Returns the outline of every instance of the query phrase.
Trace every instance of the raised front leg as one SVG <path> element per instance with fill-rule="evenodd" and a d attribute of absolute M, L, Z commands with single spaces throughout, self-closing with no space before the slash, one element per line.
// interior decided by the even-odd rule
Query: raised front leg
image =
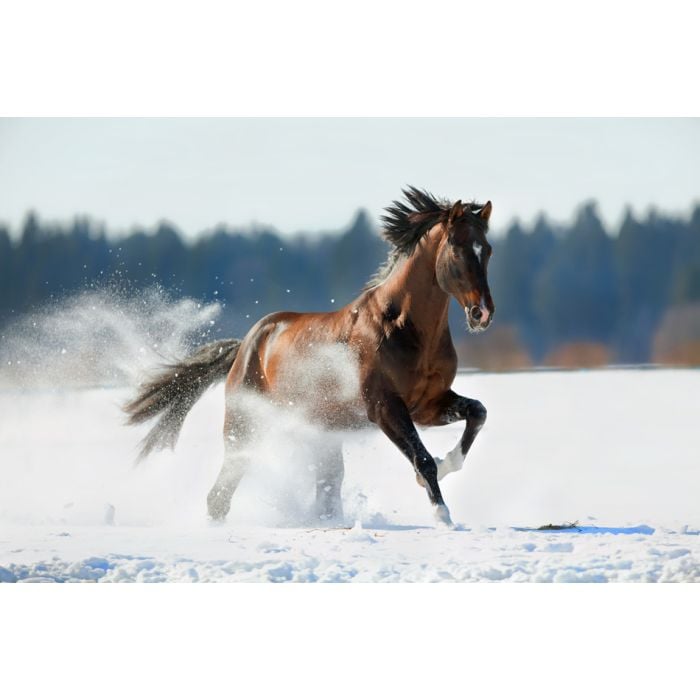
<path fill-rule="evenodd" d="M 366 391 L 368 418 L 378 426 L 412 463 L 418 477 L 424 485 L 438 522 L 445 525 L 452 526 L 450 515 L 441 493 L 438 483 L 438 472 L 436 463 L 423 444 L 414 425 L 407 407 L 403 400 L 394 392 L 381 384 L 369 385 Z"/>
<path fill-rule="evenodd" d="M 466 427 L 460 440 L 454 448 L 446 454 L 445 459 L 437 460 L 438 480 L 450 473 L 461 469 L 464 463 L 465 458 L 478 433 L 485 423 L 487 414 L 486 409 L 480 401 L 461 396 L 449 390 L 440 401 L 439 410 L 436 415 L 435 425 L 443 425 L 466 419 Z"/>

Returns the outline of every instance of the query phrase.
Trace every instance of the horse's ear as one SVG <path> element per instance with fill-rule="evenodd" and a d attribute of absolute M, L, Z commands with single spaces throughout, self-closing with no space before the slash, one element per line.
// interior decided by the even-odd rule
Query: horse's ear
<path fill-rule="evenodd" d="M 448 225 L 451 226 L 464 214 L 464 208 L 461 200 L 454 203 L 449 213 L 448 220 Z"/>
<path fill-rule="evenodd" d="M 488 222 L 492 212 L 492 204 L 490 199 L 482 208 L 478 213 L 479 217 Z"/>

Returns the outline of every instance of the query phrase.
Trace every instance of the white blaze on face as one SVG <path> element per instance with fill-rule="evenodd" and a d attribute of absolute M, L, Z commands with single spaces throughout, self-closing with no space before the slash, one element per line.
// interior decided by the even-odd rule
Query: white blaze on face
<path fill-rule="evenodd" d="M 482 314 L 480 321 L 481 325 L 485 324 L 488 320 L 490 313 L 488 309 L 482 300 L 480 300 L 479 306 L 481 310 Z M 476 241 L 473 245 L 473 250 L 476 257 L 480 265 L 482 265 L 482 256 L 483 246 Z M 465 312 L 469 318 L 469 309 L 465 306 Z"/>

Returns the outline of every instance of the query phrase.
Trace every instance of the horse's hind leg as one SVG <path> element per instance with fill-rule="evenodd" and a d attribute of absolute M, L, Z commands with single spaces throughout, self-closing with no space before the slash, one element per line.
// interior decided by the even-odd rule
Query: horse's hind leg
<path fill-rule="evenodd" d="M 230 509 L 231 499 L 246 471 L 250 460 L 248 448 L 250 436 L 248 419 L 245 412 L 228 407 L 224 428 L 224 458 L 222 467 L 216 482 L 210 491 L 207 498 L 208 515 L 214 520 L 219 521 L 224 520 Z"/>
<path fill-rule="evenodd" d="M 222 468 L 215 483 L 207 497 L 208 514 L 214 520 L 223 522 L 229 511 L 233 495 L 245 473 L 248 459 L 245 453 L 227 448 Z"/>
<path fill-rule="evenodd" d="M 316 512 L 319 519 L 325 522 L 331 521 L 336 522 L 343 521 L 343 511 L 341 493 L 344 474 L 344 466 L 341 440 L 329 438 L 327 442 L 320 446 L 316 459 Z"/>

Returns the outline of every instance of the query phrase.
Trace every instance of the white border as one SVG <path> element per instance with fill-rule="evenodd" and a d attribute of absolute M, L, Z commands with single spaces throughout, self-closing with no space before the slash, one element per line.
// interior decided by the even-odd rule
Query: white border
<path fill-rule="evenodd" d="M 491 1 L 475 5 L 417 1 L 332 3 L 317 1 L 239 3 L 124 0 L 117 2 L 27 0 L 1 3 L 0 116 L 360 116 L 690 116 L 699 114 L 697 26 L 688 3 L 669 0 L 663 3 L 590 0 L 586 3 Z M 680 696 L 687 693 L 696 649 L 682 634 L 698 627 L 694 587 L 630 585 L 605 586 L 371 585 L 333 588 L 329 586 L 226 586 L 0 587 L 3 621 L 0 645 L 3 690 L 9 695 L 92 697 L 209 696 L 212 692 L 249 696 L 358 697 L 431 695 L 443 691 L 474 697 L 499 697 L 507 693 L 544 698 Z"/>
<path fill-rule="evenodd" d="M 3 688 L 19 695 L 37 697 L 254 697 L 355 698 L 428 697 L 445 691 L 456 697 L 505 697 L 507 693 L 536 698 L 645 697 L 684 697 L 694 680 L 695 645 L 677 629 L 696 630 L 700 615 L 694 587 L 633 584 L 595 585 L 488 584 L 262 585 L 183 584 L 86 586 L 8 586 L 0 589 L 4 615 L 0 652 L 3 663 Z"/>
<path fill-rule="evenodd" d="M 698 43 L 691 3 L 673 0 L 662 3 L 598 0 L 566 4 L 555 0 L 463 2 L 404 0 L 400 2 L 357 0 L 352 3 L 330 3 L 324 0 L 238 2 L 163 0 L 62 0 L 26 0 L 3 3 L 0 60 L 2 95 L 0 115 L 9 116 L 234 116 L 691 116 L 700 113 L 697 88 Z"/>

